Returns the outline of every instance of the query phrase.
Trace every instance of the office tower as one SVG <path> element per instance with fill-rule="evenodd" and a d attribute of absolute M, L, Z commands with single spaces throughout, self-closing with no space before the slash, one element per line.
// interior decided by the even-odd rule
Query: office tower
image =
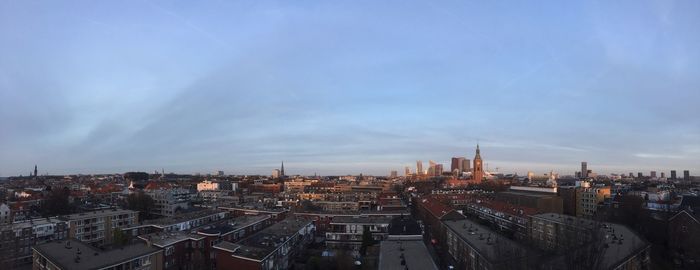
<path fill-rule="evenodd" d="M 671 170 L 670 174 L 671 178 L 671 179 L 675 180 L 677 177 L 676 170 Z"/>
<path fill-rule="evenodd" d="M 685 170 L 683 171 L 684 181 L 690 181 L 690 175 L 689 170 Z"/>
<path fill-rule="evenodd" d="M 651 171 L 650 174 L 651 179 L 652 178 L 656 178 L 656 171 Z"/>
<path fill-rule="evenodd" d="M 629 175 L 630 178 L 633 178 L 634 177 L 632 172 L 630 172 Z"/>
<path fill-rule="evenodd" d="M 419 175 L 423 174 L 423 165 L 421 160 L 418 160 L 416 163 L 416 174 Z"/>
<path fill-rule="evenodd" d="M 393 178 L 397 178 L 398 176 L 398 172 L 396 170 L 392 170 L 390 173 L 390 177 Z"/>
<path fill-rule="evenodd" d="M 462 171 L 460 172 L 470 172 L 471 170 L 471 166 L 470 162 L 472 162 L 468 159 L 464 159 L 463 161 L 462 159 Z"/>
<path fill-rule="evenodd" d="M 660 178 L 665 178 L 665 173 L 663 172 L 660 173 Z"/>
<path fill-rule="evenodd" d="M 405 176 L 409 176 L 410 174 L 410 167 L 406 166 L 405 169 Z"/>
<path fill-rule="evenodd" d="M 642 172 L 638 172 L 638 178 L 642 178 L 643 176 Z"/>
<path fill-rule="evenodd" d="M 581 162 L 581 178 L 587 178 L 588 176 L 587 162 Z"/>
<path fill-rule="evenodd" d="M 483 170 L 483 163 L 480 154 L 480 149 L 478 144 L 477 143 L 476 154 L 473 163 L 474 163 L 473 167 L 472 180 L 473 180 L 477 183 L 478 183 L 482 182 L 484 173 Z"/>
<path fill-rule="evenodd" d="M 443 164 L 436 164 L 434 168 L 435 168 L 434 170 L 434 174 L 435 176 L 439 176 L 442 175 L 444 169 L 443 168 Z"/>
<path fill-rule="evenodd" d="M 277 179 L 280 178 L 281 174 L 281 171 L 279 169 L 275 169 L 272 171 L 272 175 L 271 175 L 273 179 Z"/>
<path fill-rule="evenodd" d="M 457 169 L 460 173 L 464 171 L 464 162 L 465 158 L 463 157 L 453 157 L 451 160 L 451 172 L 453 172 Z"/>

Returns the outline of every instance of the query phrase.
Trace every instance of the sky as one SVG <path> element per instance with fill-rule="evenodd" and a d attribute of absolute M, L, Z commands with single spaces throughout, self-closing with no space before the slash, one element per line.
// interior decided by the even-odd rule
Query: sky
<path fill-rule="evenodd" d="M 40 174 L 149 172 L 160 171 L 186 173 L 268 174 L 284 160 L 287 174 L 384 174 L 410 166 L 414 171 L 416 160 L 442 162 L 448 169 L 451 156 L 473 157 L 477 141 L 490 171 L 574 174 L 584 160 L 595 173 L 617 173 L 682 170 L 700 173 L 700 1 L 165 1 L 24 1 L 0 0 L 0 176 L 28 175 L 37 163 Z"/>

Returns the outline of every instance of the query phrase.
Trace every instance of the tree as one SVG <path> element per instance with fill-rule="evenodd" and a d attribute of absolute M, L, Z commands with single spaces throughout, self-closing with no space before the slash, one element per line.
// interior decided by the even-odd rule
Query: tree
<path fill-rule="evenodd" d="M 115 245 L 121 246 L 126 245 L 129 241 L 130 239 L 128 234 L 124 233 L 121 229 L 117 228 L 113 230 L 113 238 L 112 240 Z"/>
<path fill-rule="evenodd" d="M 143 220 L 149 217 L 149 212 L 153 209 L 154 205 L 153 199 L 142 191 L 138 191 L 140 192 L 130 194 L 127 198 L 127 209 L 133 210 L 135 211 L 139 211 L 139 220 Z"/>
<path fill-rule="evenodd" d="M 362 243 L 360 249 L 360 255 L 365 256 L 368 247 L 374 245 L 374 240 L 370 231 L 368 227 L 366 225 L 363 230 L 362 239 Z"/>
<path fill-rule="evenodd" d="M 62 189 L 52 189 L 48 196 L 47 200 L 42 208 L 42 212 L 44 216 L 51 216 L 69 214 L 71 211 L 71 206 L 69 202 L 70 191 L 66 186 Z"/>

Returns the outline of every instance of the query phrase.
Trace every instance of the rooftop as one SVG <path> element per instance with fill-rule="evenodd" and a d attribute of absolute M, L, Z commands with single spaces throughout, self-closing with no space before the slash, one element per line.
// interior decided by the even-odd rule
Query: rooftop
<path fill-rule="evenodd" d="M 422 240 L 400 241 L 382 241 L 380 246 L 379 265 L 379 269 L 386 270 L 406 270 L 405 266 L 410 266 L 410 269 L 415 269 L 436 270 L 438 269 L 431 258 L 427 248 Z M 404 264 L 401 263 L 403 259 Z"/>
<path fill-rule="evenodd" d="M 105 250 L 100 250 L 79 241 L 73 240 L 68 241 L 56 241 L 36 246 L 34 249 L 62 269 L 81 270 L 105 268 L 111 266 L 135 259 L 135 258 L 155 253 L 160 252 L 160 248 L 150 247 L 143 242 L 122 247 Z M 78 251 L 80 259 L 77 263 L 75 259 Z M 152 260 L 151 263 L 157 263 Z"/>
<path fill-rule="evenodd" d="M 526 256 L 527 250 L 519 244 L 494 232 L 487 228 L 464 218 L 463 220 L 456 220 L 444 221 L 445 225 L 462 239 L 482 256 L 491 262 L 496 262 L 512 258 L 516 258 Z"/>
<path fill-rule="evenodd" d="M 216 248 L 226 250 L 233 253 L 233 255 L 258 260 L 262 260 L 279 247 L 283 243 L 287 241 L 292 236 L 298 232 L 303 228 L 311 224 L 310 220 L 298 218 L 287 218 L 241 241 L 237 244 L 233 244 L 225 241 L 215 246 Z"/>
<path fill-rule="evenodd" d="M 398 217 L 392 219 L 389 228 L 389 235 L 422 235 L 422 231 L 419 224 L 413 219 L 409 216 L 406 217 L 402 216 Z"/>
<path fill-rule="evenodd" d="M 332 219 L 331 224 L 345 223 L 360 224 L 389 224 L 392 219 L 391 217 L 381 216 L 339 216 Z"/>
<path fill-rule="evenodd" d="M 151 243 L 156 246 L 163 248 L 185 240 L 200 240 L 206 238 L 200 235 L 178 231 L 175 232 L 158 232 L 139 236 L 139 238 Z"/>
<path fill-rule="evenodd" d="M 202 209 L 194 211 L 179 214 L 173 217 L 167 217 L 156 219 L 144 221 L 144 224 L 159 225 L 163 226 L 172 225 L 191 220 L 193 220 L 221 213 L 228 213 L 225 211 L 216 210 L 208 209 Z"/>
<path fill-rule="evenodd" d="M 122 209 L 109 209 L 107 210 L 103 210 L 72 214 L 58 217 L 63 220 L 67 220 L 82 219 L 90 217 L 92 218 L 97 217 L 101 217 L 117 215 L 128 214 L 132 213 L 137 215 L 137 211 Z"/>
<path fill-rule="evenodd" d="M 603 230 L 604 238 L 603 240 L 606 245 L 602 263 L 605 269 L 609 269 L 623 262 L 628 257 L 638 252 L 649 245 L 647 242 L 642 239 L 634 232 L 625 226 L 619 224 L 609 223 L 597 223 L 591 220 L 565 215 L 550 213 L 533 215 L 533 217 L 555 222 L 561 224 L 575 224 L 575 226 L 581 226 L 588 229 L 592 229 L 599 224 Z"/>
<path fill-rule="evenodd" d="M 271 218 L 271 215 L 262 215 L 252 216 L 247 215 L 235 218 L 229 220 L 227 224 L 215 226 L 203 229 L 198 232 L 199 234 L 212 235 L 224 235 L 228 233 L 236 231 Z"/>

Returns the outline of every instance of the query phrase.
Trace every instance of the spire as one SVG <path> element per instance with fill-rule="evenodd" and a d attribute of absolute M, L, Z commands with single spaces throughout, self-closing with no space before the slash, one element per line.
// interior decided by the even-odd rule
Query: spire
<path fill-rule="evenodd" d="M 34 173 L 34 177 L 37 177 L 38 175 L 37 165 L 35 163 Z"/>
<path fill-rule="evenodd" d="M 479 144 L 477 144 L 476 153 L 475 159 L 481 159 L 480 155 L 480 151 Z"/>
<path fill-rule="evenodd" d="M 281 167 L 281 171 L 280 169 L 281 176 L 285 176 L 284 168 L 284 164 L 282 160 Z"/>

